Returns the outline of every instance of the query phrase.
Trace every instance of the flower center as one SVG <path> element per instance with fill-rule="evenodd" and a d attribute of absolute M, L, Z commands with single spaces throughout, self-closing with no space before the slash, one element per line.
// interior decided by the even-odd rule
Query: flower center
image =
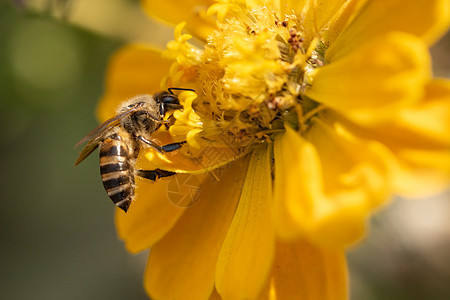
<path fill-rule="evenodd" d="M 217 14 L 219 19 L 217 31 L 207 38 L 207 42 L 197 61 L 190 65 L 196 65 L 196 81 L 200 86 L 201 92 L 193 104 L 194 111 L 203 119 L 210 120 L 225 133 L 232 136 L 236 144 L 247 144 L 251 141 L 269 139 L 271 134 L 283 130 L 286 122 L 292 127 L 301 131 L 307 130 L 309 119 L 323 108 L 303 94 L 309 87 L 314 69 L 324 64 L 325 45 L 317 38 L 308 38 L 304 33 L 303 25 L 296 14 L 280 16 L 265 6 L 249 9 L 240 5 L 220 4 L 211 7 Z M 196 52 L 190 48 L 189 53 Z"/>

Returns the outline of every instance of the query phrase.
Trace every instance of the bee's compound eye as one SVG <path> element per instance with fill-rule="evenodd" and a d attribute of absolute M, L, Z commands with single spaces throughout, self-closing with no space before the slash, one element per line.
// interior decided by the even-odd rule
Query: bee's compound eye
<path fill-rule="evenodd" d="M 160 102 L 166 104 L 179 104 L 179 102 L 178 97 L 174 96 L 176 95 L 166 94 L 161 97 Z"/>

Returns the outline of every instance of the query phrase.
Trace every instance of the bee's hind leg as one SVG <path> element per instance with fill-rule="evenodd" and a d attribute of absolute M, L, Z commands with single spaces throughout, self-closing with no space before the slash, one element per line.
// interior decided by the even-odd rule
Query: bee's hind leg
<path fill-rule="evenodd" d="M 167 152 L 171 152 L 176 150 L 182 147 L 183 144 L 187 142 L 186 141 L 168 144 L 166 145 L 160 146 L 154 142 L 145 138 L 142 136 L 138 136 L 137 138 L 141 141 L 158 151 L 159 153 L 163 154 Z"/>
<path fill-rule="evenodd" d="M 159 169 L 154 169 L 156 170 L 136 170 L 135 175 L 154 181 L 155 181 L 160 178 L 164 177 L 168 177 L 176 174 L 175 172 L 167 171 Z"/>

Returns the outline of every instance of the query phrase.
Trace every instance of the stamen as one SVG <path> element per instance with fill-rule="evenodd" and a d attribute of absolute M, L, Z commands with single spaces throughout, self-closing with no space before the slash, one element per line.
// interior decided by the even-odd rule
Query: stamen
<path fill-rule="evenodd" d="M 326 108 L 324 105 L 320 104 L 320 105 L 309 111 L 309 112 L 302 116 L 302 122 L 300 123 L 305 123 L 312 117 L 318 113 Z"/>
<path fill-rule="evenodd" d="M 218 133 L 235 138 L 237 148 L 247 140 L 260 142 L 265 138 L 269 141 L 285 122 L 302 133 L 307 132 L 309 119 L 324 108 L 310 99 L 303 99 L 302 95 L 312 82 L 314 75 L 314 69 L 323 65 L 323 44 L 319 35 L 310 40 L 305 38 L 305 31 L 299 17 L 295 15 L 278 15 L 265 6 L 255 7 L 249 10 L 242 2 L 224 2 L 215 3 L 208 11 L 208 15 L 215 14 L 218 20 L 218 30 L 208 38 L 204 50 L 191 46 L 187 40 L 191 36 L 182 34 L 180 25 L 176 30 L 177 43 L 171 46 L 171 56 L 177 60 L 176 67 L 171 68 L 171 83 L 181 81 L 198 76 L 201 86 L 196 89 L 201 92 L 193 103 L 194 111 L 202 121 L 202 127 L 193 126 L 187 115 L 174 112 L 178 133 L 186 132 L 185 126 L 192 127 L 196 134 L 196 138 L 187 141 L 194 148 L 195 141 L 214 140 L 214 135 Z M 202 55 L 192 55 L 191 51 L 196 53 Z"/>
<path fill-rule="evenodd" d="M 295 107 L 296 112 L 299 119 L 298 125 L 299 123 L 299 128 L 300 132 L 304 132 L 305 130 L 305 124 L 304 124 L 302 116 L 303 116 L 303 108 L 300 104 L 296 104 Z"/>
<path fill-rule="evenodd" d="M 306 52 L 306 57 L 309 58 L 312 56 L 313 52 L 317 47 L 320 41 L 318 37 L 315 37 L 311 42 Z"/>

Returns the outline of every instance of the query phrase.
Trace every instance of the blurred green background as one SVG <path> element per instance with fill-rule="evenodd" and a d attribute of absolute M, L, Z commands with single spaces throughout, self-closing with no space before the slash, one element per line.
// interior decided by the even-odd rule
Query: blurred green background
<path fill-rule="evenodd" d="M 108 58 L 119 47 L 129 41 L 146 41 L 162 47 L 173 37 L 172 29 L 148 20 L 139 9 L 138 2 L 133 0 L 17 1 L 0 0 L 0 169 L 2 204 L 0 216 L 0 299 L 147 299 L 142 286 L 142 276 L 147 254 L 132 255 L 127 253 L 116 235 L 113 223 L 114 210 L 103 189 L 98 172 L 98 160 L 93 156 L 76 169 L 73 165 L 79 150 L 74 150 L 74 144 L 97 124 L 94 114 L 96 103 L 102 93 L 104 76 Z M 374 219 L 370 237 L 364 245 L 350 252 L 350 263 L 353 299 L 450 299 L 450 207 L 447 194 L 427 201 L 409 202 L 400 199 Z M 435 75 L 450 78 L 450 38 L 448 35 L 433 48 Z"/>

